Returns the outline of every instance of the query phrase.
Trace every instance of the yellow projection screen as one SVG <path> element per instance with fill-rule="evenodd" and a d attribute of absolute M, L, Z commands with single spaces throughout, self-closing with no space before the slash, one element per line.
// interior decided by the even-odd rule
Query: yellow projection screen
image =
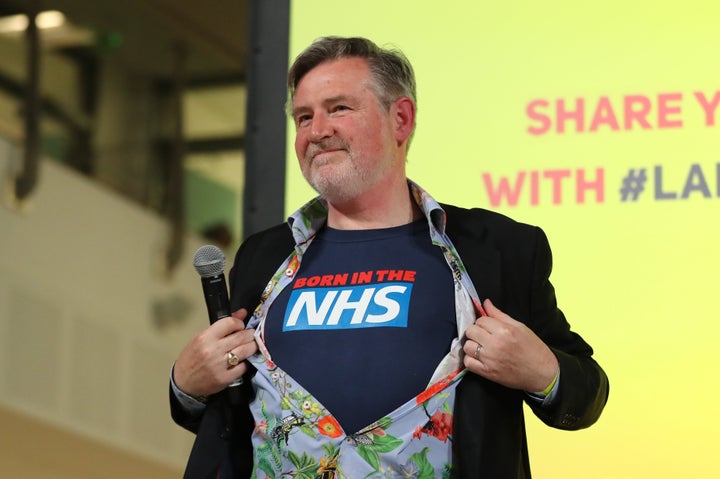
<path fill-rule="evenodd" d="M 319 35 L 359 35 L 402 49 L 414 64 L 418 81 L 418 118 L 416 134 L 409 153 L 408 174 L 440 201 L 492 209 L 545 229 L 554 251 L 554 280 L 560 305 L 574 328 L 590 342 L 610 379 L 610 398 L 603 416 L 591 429 L 575 432 L 551 430 L 526 413 L 533 475 L 541 479 L 720 478 L 718 387 L 720 316 L 716 307 L 720 283 L 720 2 L 705 0 L 674 2 L 612 0 L 592 2 L 509 0 L 504 2 L 460 1 L 437 2 L 294 0 L 291 7 L 291 58 Z M 289 213 L 314 195 L 300 175 L 292 147 L 293 127 L 289 122 L 287 208 Z"/>

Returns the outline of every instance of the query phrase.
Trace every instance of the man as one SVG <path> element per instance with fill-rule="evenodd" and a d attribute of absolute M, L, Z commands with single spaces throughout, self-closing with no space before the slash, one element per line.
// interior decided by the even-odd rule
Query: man
<path fill-rule="evenodd" d="M 405 164 L 416 115 L 415 84 L 411 65 L 400 52 L 381 49 L 367 39 L 327 37 L 318 40 L 297 57 L 289 73 L 290 108 L 296 128 L 295 148 L 304 177 L 321 195 L 295 213 L 287 223 L 250 237 L 238 251 L 230 277 L 233 317 L 220 320 L 197 335 L 180 354 L 174 367 L 170 398 L 174 420 L 197 434 L 185 477 L 397 477 L 529 478 L 530 472 L 523 417 L 523 401 L 545 424 L 562 429 L 580 429 L 596 422 L 609 395 L 607 376 L 592 358 L 592 348 L 571 330 L 556 302 L 550 279 L 551 253 L 543 231 L 488 211 L 441 205 L 405 176 Z M 245 381 L 230 394 L 220 392 L 241 375 Z"/>

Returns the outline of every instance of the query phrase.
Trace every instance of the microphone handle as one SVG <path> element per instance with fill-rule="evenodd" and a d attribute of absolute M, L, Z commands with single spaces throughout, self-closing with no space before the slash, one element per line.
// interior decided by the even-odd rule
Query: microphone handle
<path fill-rule="evenodd" d="M 214 276 L 202 277 L 201 280 L 205 299 L 209 316 L 209 320 L 211 324 L 222 318 L 231 316 L 229 299 L 224 274 Z"/>
<path fill-rule="evenodd" d="M 218 320 L 231 315 L 228 293 L 224 274 L 213 276 L 201 277 L 202 286 L 211 325 Z M 238 404 L 240 396 L 238 386 L 243 384 L 242 375 L 228 385 L 227 393 L 232 404 Z"/>

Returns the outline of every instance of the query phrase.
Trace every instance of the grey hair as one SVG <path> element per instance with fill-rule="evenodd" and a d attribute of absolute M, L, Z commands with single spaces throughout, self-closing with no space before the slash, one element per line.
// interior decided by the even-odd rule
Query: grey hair
<path fill-rule="evenodd" d="M 289 95 L 288 104 L 288 112 L 294 98 L 297 85 L 304 76 L 313 69 L 324 62 L 354 57 L 367 59 L 371 74 L 372 86 L 381 105 L 387 110 L 394 101 L 401 97 L 405 96 L 409 98 L 416 104 L 416 86 L 413 68 L 409 61 L 401 51 L 391 48 L 381 48 L 369 39 L 358 37 L 347 37 L 327 36 L 318 39 L 297 56 L 289 70 L 287 83 Z"/>

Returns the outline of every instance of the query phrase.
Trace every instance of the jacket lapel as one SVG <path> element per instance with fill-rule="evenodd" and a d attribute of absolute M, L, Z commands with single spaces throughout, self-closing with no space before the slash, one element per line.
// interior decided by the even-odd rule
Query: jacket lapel
<path fill-rule="evenodd" d="M 448 205 L 441 205 L 447 214 L 446 232 L 456 248 L 481 300 L 490 298 L 497 304 L 502 302 L 502 283 L 499 251 L 495 245 L 486 225 L 482 220 L 482 215 L 472 214 L 468 210 Z"/>

